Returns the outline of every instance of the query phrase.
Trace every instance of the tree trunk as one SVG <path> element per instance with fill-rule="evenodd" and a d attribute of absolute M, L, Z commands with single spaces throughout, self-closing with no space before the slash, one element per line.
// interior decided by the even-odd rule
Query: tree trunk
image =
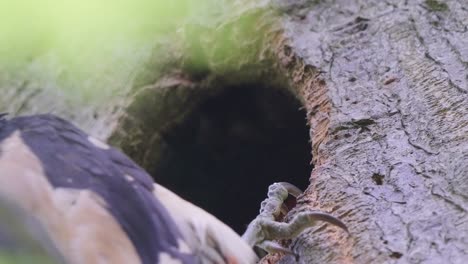
<path fill-rule="evenodd" d="M 315 166 L 307 194 L 300 202 L 300 208 L 319 208 L 341 216 L 350 226 L 351 237 L 347 237 L 336 230 L 326 232 L 322 229 L 308 232 L 292 244 L 305 263 L 347 262 L 368 263 L 394 262 L 405 263 L 464 263 L 468 258 L 467 188 L 468 184 L 468 119 L 467 32 L 468 12 L 461 1 L 407 1 L 407 3 L 371 1 L 334 1 L 305 10 L 301 17 L 288 16 L 284 23 L 286 30 L 285 35 L 293 55 L 285 56 L 291 60 L 314 66 L 317 75 L 299 91 L 304 95 L 311 127 Z"/>
<path fill-rule="evenodd" d="M 324 1 L 305 1 L 235 2 L 221 18 L 209 16 L 194 20 L 183 27 L 182 34 L 168 40 L 184 43 L 170 52 L 156 52 L 144 65 L 134 66 L 137 76 L 129 79 L 128 93 L 113 97 L 98 114 L 99 129 L 93 128 L 93 111 L 68 116 L 90 131 L 120 147 L 148 170 L 165 158 L 165 136 L 204 101 L 230 87 L 254 84 L 285 90 L 295 95 L 305 109 L 310 133 L 314 169 L 311 174 L 309 187 L 288 216 L 303 210 L 323 210 L 341 218 L 349 227 L 350 236 L 337 228 L 320 225 L 305 232 L 292 241 L 285 241 L 299 256 L 299 263 L 465 263 L 468 259 L 468 33 L 468 10 L 463 0 L 353 1 L 346 0 Z M 296 263 L 292 256 L 273 255 L 265 258 L 262 263 Z M 37 103 L 31 99 L 30 103 L 38 106 L 18 113 L 46 111 L 49 104 Z M 159 54 L 169 53 L 171 64 L 162 70 Z M 56 106 L 56 112 L 61 113 L 67 104 Z M 16 96 L 12 104 L 23 100 Z"/>

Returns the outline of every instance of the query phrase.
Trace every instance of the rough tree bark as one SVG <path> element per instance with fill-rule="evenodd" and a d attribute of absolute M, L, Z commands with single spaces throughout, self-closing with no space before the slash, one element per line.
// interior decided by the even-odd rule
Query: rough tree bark
<path fill-rule="evenodd" d="M 161 134 L 188 114 L 198 102 L 223 87 L 254 81 L 290 90 L 301 101 L 306 110 L 312 144 L 314 169 L 311 175 L 311 184 L 290 215 L 306 209 L 320 209 L 341 217 L 349 226 L 350 236 L 335 228 L 320 226 L 304 233 L 294 241 L 287 241 L 299 256 L 299 263 L 465 263 L 468 259 L 468 11 L 465 0 L 437 1 L 433 0 L 383 1 L 359 0 L 310 1 L 236 2 L 231 6 L 224 4 L 231 13 L 199 23 L 193 21 L 185 26 L 179 39 L 199 40 L 183 42 L 183 47 L 168 54 L 174 54 L 171 66 L 161 70 L 157 55 L 149 56 L 147 65 L 138 69 L 138 78 L 133 79 L 129 92 L 106 105 L 106 109 L 119 108 L 123 111 L 102 110 L 98 117 L 99 131 L 92 130 L 92 111 L 71 118 L 85 126 L 90 132 L 111 140 L 144 166 L 159 159 L 160 152 L 154 150 L 163 145 Z M 265 258 L 263 263 L 296 263 L 292 257 L 276 255 Z M 238 40 L 226 51 L 219 39 Z M 18 113 L 43 111 L 48 109 L 39 107 L 18 111 Z M 24 99 L 16 97 L 12 105 Z M 56 112 L 67 108 L 65 103 Z"/>

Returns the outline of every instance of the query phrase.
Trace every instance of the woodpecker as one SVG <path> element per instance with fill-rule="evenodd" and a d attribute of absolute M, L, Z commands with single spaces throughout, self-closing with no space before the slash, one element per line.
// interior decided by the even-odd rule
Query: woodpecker
<path fill-rule="evenodd" d="M 296 196 L 302 192 L 289 183 L 276 183 L 270 186 L 267 198 L 262 204 L 259 216 L 252 221 L 244 235 L 240 236 L 215 217 L 154 182 L 150 175 L 120 151 L 87 134 L 69 122 L 54 115 L 44 114 L 7 119 L 5 115 L 0 115 L 0 200 L 17 207 L 35 221 L 53 246 L 46 247 L 58 262 L 77 264 L 86 263 L 141 263 L 145 264 L 172 263 L 203 263 L 254 264 L 259 259 L 253 248 L 258 247 L 268 252 L 294 253 L 278 244 L 275 240 L 295 237 L 304 229 L 314 225 L 317 220 L 325 221 L 347 230 L 343 222 L 328 214 L 320 212 L 307 212 L 296 215 L 289 224 L 275 221 L 284 207 L 283 202 L 289 194 Z"/>

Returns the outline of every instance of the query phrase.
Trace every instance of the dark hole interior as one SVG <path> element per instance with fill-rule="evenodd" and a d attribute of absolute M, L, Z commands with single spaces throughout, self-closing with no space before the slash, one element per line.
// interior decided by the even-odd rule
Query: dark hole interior
<path fill-rule="evenodd" d="M 165 141 L 162 158 L 158 165 L 150 170 L 156 181 L 172 190 L 184 198 L 212 213 L 239 233 L 243 233 L 247 225 L 258 213 L 261 201 L 266 198 L 268 186 L 274 182 L 287 181 L 303 189 L 307 186 L 311 168 L 310 161 L 312 160 L 308 129 L 305 118 L 305 112 L 300 110 L 300 103 L 291 95 L 281 90 L 252 85 L 240 87 L 230 87 L 223 92 L 206 100 L 180 124 L 173 128 L 163 135 Z"/>

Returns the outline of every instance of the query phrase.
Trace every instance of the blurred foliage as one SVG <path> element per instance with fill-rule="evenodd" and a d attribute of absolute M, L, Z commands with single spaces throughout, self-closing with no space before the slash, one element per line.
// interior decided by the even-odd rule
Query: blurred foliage
<path fill-rule="evenodd" d="M 38 264 L 51 264 L 58 263 L 47 256 L 42 255 L 24 254 L 16 254 L 9 252 L 0 252 L 0 264 L 29 264 L 33 263 Z"/>
<path fill-rule="evenodd" d="M 80 99 L 88 100 L 94 97 L 107 97 L 110 93 L 118 91 L 121 87 L 127 85 L 133 71 L 148 56 L 154 43 L 161 34 L 175 31 L 178 25 L 187 15 L 188 2 L 184 0 L 165 1 L 161 0 L 112 1 L 104 0 L 18 0 L 12 1 L 0 0 L 0 16 L 3 20 L 0 24 L 0 76 L 0 86 L 12 86 L 5 82 L 12 78 L 38 82 L 40 87 L 50 86 L 54 89 L 64 90 L 70 97 L 83 97 Z"/>
<path fill-rule="evenodd" d="M 107 44 L 108 40 L 143 39 L 153 36 L 155 33 L 173 30 L 178 22 L 187 15 L 188 4 L 186 0 L 173 0 L 169 1 L 155 0 L 118 1 L 98 0 L 70 0 L 66 1 L 58 0 L 20 0 L 12 1 L 0 0 L 0 15 L 2 19 L 0 26 L 0 40 L 2 44 L 1 50 L 3 56 L 9 56 L 36 55 L 46 51 L 51 48 L 58 48 L 68 56 L 75 57 L 80 54 L 80 50 L 89 48 L 96 49 L 96 53 L 103 48 L 98 46 L 104 39 Z"/>
<path fill-rule="evenodd" d="M 224 66 L 237 63 L 223 59 L 241 58 L 244 51 L 235 50 L 239 41 L 247 35 L 237 32 L 216 32 L 216 29 L 205 31 L 204 27 L 222 24 L 224 19 L 235 11 L 231 2 L 223 0 L 88 0 L 0 0 L 0 16 L 3 20 L 0 24 L 0 88 L 5 87 L 22 86 L 24 82 L 31 86 L 63 90 L 70 97 L 86 101 L 97 98 L 106 98 L 129 87 L 134 76 L 149 59 L 163 61 L 154 56 L 154 48 L 162 38 L 171 38 L 174 43 L 170 43 L 157 52 L 166 53 L 173 47 L 181 48 L 180 52 L 189 57 L 191 70 L 205 72 L 208 65 L 206 53 L 210 53 L 208 60 L 216 62 L 211 65 L 221 62 Z M 250 19 L 241 21 L 250 23 L 239 27 L 250 32 L 256 21 Z M 215 48 L 206 47 L 211 43 L 218 43 Z M 19 85 L 11 80 L 24 80 Z M 206 43 L 203 39 L 210 39 L 210 43 Z"/>

